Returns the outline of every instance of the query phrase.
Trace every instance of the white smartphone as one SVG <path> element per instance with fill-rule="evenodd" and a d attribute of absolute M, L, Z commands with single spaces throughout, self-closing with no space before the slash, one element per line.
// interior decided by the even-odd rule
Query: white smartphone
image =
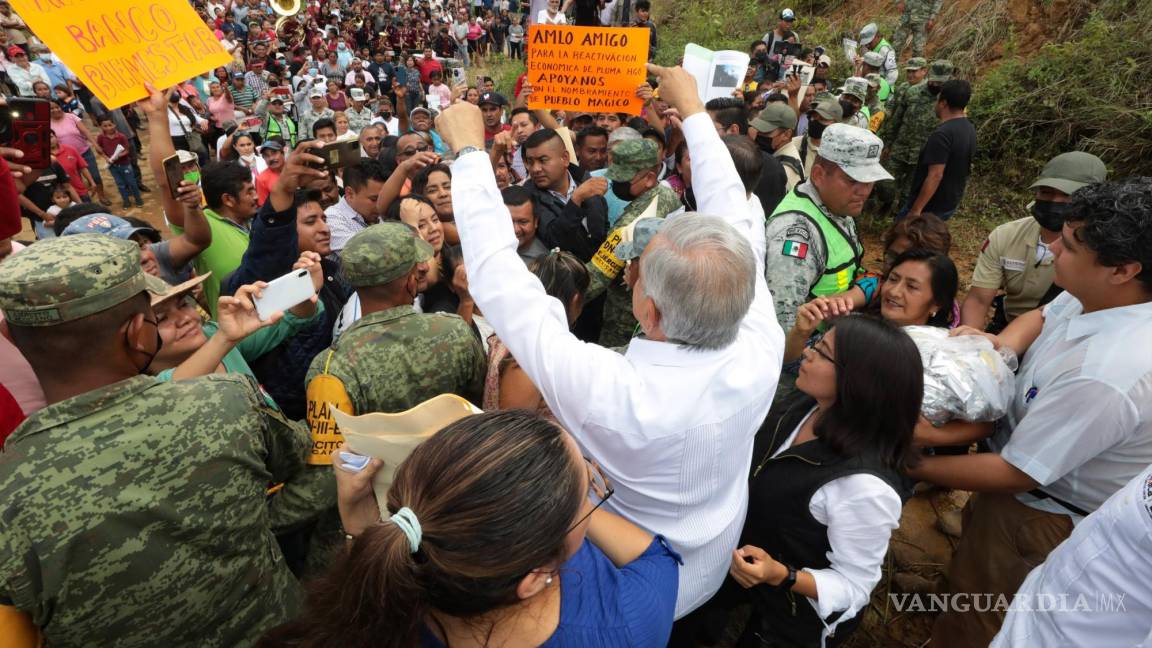
<path fill-rule="evenodd" d="M 262 291 L 262 296 L 253 300 L 260 321 L 267 320 L 275 311 L 285 311 L 311 298 L 315 293 L 311 278 L 307 269 L 297 269 L 270 282 Z"/>

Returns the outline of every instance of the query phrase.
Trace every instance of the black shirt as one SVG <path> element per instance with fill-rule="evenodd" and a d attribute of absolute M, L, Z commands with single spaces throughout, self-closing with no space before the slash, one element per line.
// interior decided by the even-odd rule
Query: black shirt
<path fill-rule="evenodd" d="M 69 177 L 61 165 L 57 162 L 52 162 L 51 166 L 43 171 L 34 182 L 28 185 L 22 194 L 40 209 L 45 211 L 53 205 L 52 199 L 53 189 L 58 185 L 69 186 Z M 34 224 L 40 220 L 30 210 L 22 208 L 23 215 Z"/>
<path fill-rule="evenodd" d="M 922 211 L 939 215 L 948 215 L 957 208 L 962 198 L 971 169 L 971 165 L 976 149 L 976 131 L 970 120 L 965 117 L 944 121 L 932 133 L 921 150 L 912 183 L 913 188 L 908 199 L 908 205 L 914 203 L 926 178 L 930 165 L 945 164 L 944 173 L 939 186 Z"/>

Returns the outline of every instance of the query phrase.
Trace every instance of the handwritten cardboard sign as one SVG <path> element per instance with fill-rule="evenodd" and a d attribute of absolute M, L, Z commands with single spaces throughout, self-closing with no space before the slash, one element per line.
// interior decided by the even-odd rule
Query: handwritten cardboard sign
<path fill-rule="evenodd" d="M 645 82 L 650 32 L 647 28 L 605 28 L 558 25 L 532 25 L 527 38 L 528 46 L 527 80 L 533 85 L 528 105 L 532 109 L 555 109 L 589 112 L 621 112 L 639 115 L 644 102 L 636 96 L 637 87 Z"/>
<path fill-rule="evenodd" d="M 108 108 L 112 109 L 146 97 L 145 81 L 158 88 L 169 87 L 216 67 L 229 64 L 233 60 L 186 0 L 10 0 L 13 7 L 37 37 L 47 45 Z"/>

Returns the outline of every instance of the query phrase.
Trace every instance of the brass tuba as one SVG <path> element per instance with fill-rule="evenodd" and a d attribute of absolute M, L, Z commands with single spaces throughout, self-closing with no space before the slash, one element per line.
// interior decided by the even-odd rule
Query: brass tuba
<path fill-rule="evenodd" d="M 296 17 L 303 8 L 303 0 L 270 0 L 271 9 L 280 16 L 275 24 L 275 32 L 280 40 L 290 41 L 302 32 L 302 26 Z"/>
<path fill-rule="evenodd" d="M 303 0 L 270 0 L 270 6 L 273 12 L 283 17 L 289 17 L 294 16 L 300 12 L 303 7 Z"/>

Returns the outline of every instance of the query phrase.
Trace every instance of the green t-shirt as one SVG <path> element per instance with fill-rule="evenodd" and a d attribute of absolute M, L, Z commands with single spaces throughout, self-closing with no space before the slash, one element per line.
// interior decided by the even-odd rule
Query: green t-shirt
<path fill-rule="evenodd" d="M 193 260 L 197 274 L 203 274 L 210 271 L 213 275 L 203 282 L 205 297 L 212 317 L 217 316 L 217 302 L 221 292 L 221 281 L 238 268 L 249 243 L 249 229 L 236 224 L 221 216 L 211 209 L 204 209 L 212 237 L 212 243 Z M 175 234 L 183 234 L 183 229 L 174 225 L 170 227 Z"/>

